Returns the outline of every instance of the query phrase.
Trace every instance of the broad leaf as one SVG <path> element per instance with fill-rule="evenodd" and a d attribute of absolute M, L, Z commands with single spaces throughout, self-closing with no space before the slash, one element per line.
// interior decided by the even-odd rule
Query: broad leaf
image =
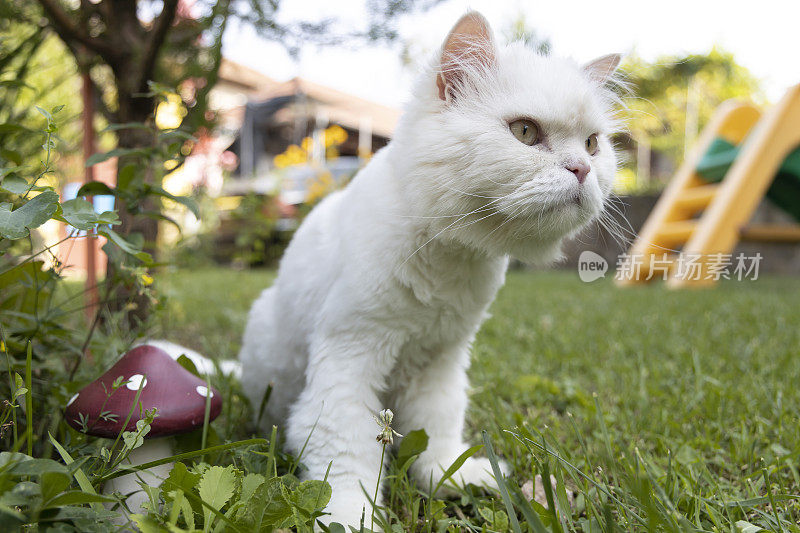
<path fill-rule="evenodd" d="M 15 475 L 30 476 L 36 476 L 41 475 L 47 472 L 54 472 L 68 474 L 68 468 L 62 464 L 50 459 L 37 458 L 35 459 L 28 459 L 18 463 L 11 467 L 10 472 Z"/>
<path fill-rule="evenodd" d="M 77 197 L 97 195 L 115 195 L 115 191 L 106 184 L 98 181 L 90 181 L 81 186 L 76 195 Z"/>
<path fill-rule="evenodd" d="M 5 148 L 0 148 L 0 156 L 9 161 L 17 165 L 22 165 L 22 157 L 19 152 Z"/>
<path fill-rule="evenodd" d="M 62 203 L 62 210 L 60 218 L 65 222 L 78 229 L 85 230 L 91 230 L 98 224 L 119 224 L 119 219 L 115 213 L 108 211 L 101 214 L 96 213 L 92 204 L 83 198 L 76 198 Z"/>
<path fill-rule="evenodd" d="M 122 237 L 114 231 L 108 228 L 105 228 L 98 231 L 99 234 L 106 237 L 110 241 L 127 253 L 139 259 L 146 264 L 152 263 L 152 257 L 148 253 L 136 248 Z"/>
<path fill-rule="evenodd" d="M 308 480 L 302 482 L 292 494 L 292 503 L 297 507 L 309 513 L 319 509 L 320 510 L 324 508 L 330 500 L 332 493 L 331 487 L 327 482 L 319 480 Z"/>
<path fill-rule="evenodd" d="M 401 440 L 398 452 L 397 461 L 397 465 L 404 466 L 408 460 L 415 456 L 420 454 L 426 450 L 428 445 L 428 436 L 424 429 L 419 429 L 407 433 Z"/>
<path fill-rule="evenodd" d="M 6 176 L 0 184 L 0 188 L 13 194 L 23 195 L 29 189 L 29 185 L 25 178 L 12 174 Z M 19 167 L 15 167 L 10 169 L 6 169 L 1 172 L 4 174 L 9 174 L 19 169 Z"/>
<path fill-rule="evenodd" d="M 114 157 L 121 157 L 131 155 L 143 155 L 147 152 L 142 149 L 132 149 L 118 148 L 107 152 L 94 154 L 88 158 L 85 164 L 86 167 L 90 167 L 97 164 L 105 161 Z"/>
<path fill-rule="evenodd" d="M 20 207 L 12 211 L 12 203 L 0 203 L 0 236 L 12 239 L 20 239 L 26 237 L 31 229 L 35 229 L 51 218 L 58 208 L 58 194 L 52 191 L 46 191 L 36 196 Z"/>
<path fill-rule="evenodd" d="M 166 198 L 186 206 L 199 220 L 200 216 L 199 207 L 193 198 L 186 196 L 177 196 L 172 194 L 160 187 L 154 186 L 148 186 L 148 192 Z"/>
<path fill-rule="evenodd" d="M 68 488 L 71 481 L 71 476 L 62 472 L 49 471 L 42 474 L 40 478 L 40 484 L 42 488 L 42 497 L 44 501 L 48 501 Z"/>
<path fill-rule="evenodd" d="M 96 494 L 92 494 L 76 490 L 62 493 L 44 504 L 43 507 L 48 508 L 58 507 L 70 505 L 76 505 L 99 502 L 113 502 L 117 501 L 116 499 Z"/>
<path fill-rule="evenodd" d="M 257 488 L 266 481 L 263 475 L 255 473 L 249 473 L 242 479 L 240 501 L 246 504 L 254 494 Z"/>
<path fill-rule="evenodd" d="M 198 492 L 201 499 L 212 508 L 216 510 L 220 510 L 234 494 L 236 487 L 236 473 L 233 466 L 222 467 L 218 466 L 212 466 L 204 472 L 198 486 Z M 211 524 L 211 520 L 213 515 L 212 511 L 204 506 L 204 530 L 209 531 Z"/>

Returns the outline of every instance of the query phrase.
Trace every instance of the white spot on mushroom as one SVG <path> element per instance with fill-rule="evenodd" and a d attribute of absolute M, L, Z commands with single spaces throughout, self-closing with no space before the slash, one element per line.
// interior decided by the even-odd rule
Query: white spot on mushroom
<path fill-rule="evenodd" d="M 196 388 L 196 392 L 200 395 L 204 397 L 209 397 L 213 398 L 214 394 L 213 391 L 209 391 L 207 387 L 202 385 L 198 385 Z"/>
<path fill-rule="evenodd" d="M 134 374 L 127 380 L 126 387 L 130 390 L 134 391 L 138 391 L 140 387 L 143 388 L 147 385 L 147 379 L 141 374 Z"/>
<path fill-rule="evenodd" d="M 67 403 L 67 406 L 71 405 L 78 397 L 80 395 L 77 393 L 73 395 Z"/>

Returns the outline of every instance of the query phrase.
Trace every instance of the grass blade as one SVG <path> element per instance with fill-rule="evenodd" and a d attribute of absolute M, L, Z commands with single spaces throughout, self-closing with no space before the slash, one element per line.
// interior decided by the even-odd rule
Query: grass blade
<path fill-rule="evenodd" d="M 27 453 L 29 456 L 33 456 L 33 417 L 32 394 L 32 346 L 31 341 L 28 341 L 27 348 L 25 378 L 27 390 L 25 395 L 26 407 L 26 424 L 27 446 Z"/>
<path fill-rule="evenodd" d="M 457 458 L 454 461 L 444 472 L 442 477 L 432 492 L 431 498 L 433 498 L 444 483 L 453 476 L 469 457 L 473 455 L 483 447 L 483 445 L 477 445 L 470 448 L 464 452 Z"/>
<path fill-rule="evenodd" d="M 521 533 L 520 526 L 503 477 L 502 472 L 500 469 L 498 460 L 494 452 L 489 439 L 488 434 L 484 429 L 482 436 L 486 449 L 487 456 L 491 464 L 500 493 L 507 510 L 510 523 L 512 528 L 515 533 Z"/>
<path fill-rule="evenodd" d="M 97 493 L 85 473 L 79 468 L 77 468 L 74 473 L 76 481 L 81 489 L 88 494 L 97 495 Z M 50 434 L 48 432 L 49 439 L 67 466 L 71 464 L 75 461 L 74 460 L 64 447 Z M 94 502 L 89 505 L 96 511 L 102 511 L 103 507 L 101 503 Z"/>

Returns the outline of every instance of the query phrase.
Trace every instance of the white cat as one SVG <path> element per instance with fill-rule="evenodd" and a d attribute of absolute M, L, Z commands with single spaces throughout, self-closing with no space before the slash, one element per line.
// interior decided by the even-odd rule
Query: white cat
<path fill-rule="evenodd" d="M 569 60 L 540 56 L 519 43 L 497 48 L 486 19 L 473 11 L 460 19 L 445 40 L 439 60 L 421 77 L 389 146 L 379 152 L 345 189 L 330 195 L 308 215 L 287 249 L 274 285 L 263 293 L 252 307 L 241 352 L 242 384 L 257 408 L 268 383 L 273 383 L 267 423 L 283 426 L 289 448 L 297 454 L 308 440 L 302 458 L 309 478 L 322 478 L 332 462 L 328 478 L 333 490 L 326 520 L 356 525 L 365 507 L 368 522 L 372 510 L 364 493 L 375 490 L 382 450 L 375 437 L 379 429 L 372 417 L 385 407 L 395 411 L 394 427 L 401 433 L 423 428 L 431 440 L 411 471 L 423 486 L 437 482 L 445 468 L 468 447 L 462 439 L 467 398 L 470 344 L 503 282 L 509 255 L 537 264 L 557 259 L 562 241 L 602 213 L 617 165 L 609 135 L 618 127 L 611 111 L 617 99 L 606 83 L 619 64 L 619 55 L 606 56 L 582 67 Z M 494 484 L 488 460 L 471 457 L 457 473 L 458 482 Z"/>

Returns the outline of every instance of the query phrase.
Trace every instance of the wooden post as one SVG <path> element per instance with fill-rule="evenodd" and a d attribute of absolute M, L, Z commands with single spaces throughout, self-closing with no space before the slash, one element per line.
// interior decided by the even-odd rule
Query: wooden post
<path fill-rule="evenodd" d="M 98 301 L 97 276 L 97 241 L 95 232 L 87 232 L 85 240 L 86 255 L 86 267 L 87 273 L 85 298 L 87 319 L 90 324 L 93 320 L 97 311 Z M 82 144 L 84 163 L 94 154 L 95 136 L 93 126 L 94 107 L 93 97 L 93 87 L 88 69 L 82 76 L 83 84 L 82 90 L 83 102 L 83 140 Z M 93 181 L 94 176 L 93 167 L 84 167 L 84 182 Z M 91 197 L 87 198 L 91 203 Z"/>

